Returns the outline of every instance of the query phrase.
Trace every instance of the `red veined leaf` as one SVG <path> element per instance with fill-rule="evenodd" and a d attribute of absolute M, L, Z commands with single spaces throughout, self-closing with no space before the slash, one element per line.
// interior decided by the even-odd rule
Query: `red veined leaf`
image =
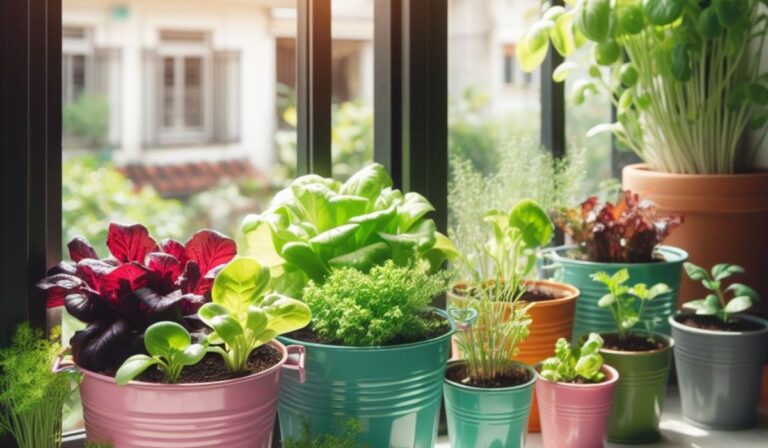
<path fill-rule="evenodd" d="M 67 244 L 71 260 L 76 263 L 84 259 L 98 259 L 98 256 L 95 250 L 84 237 L 76 237 Z"/>
<path fill-rule="evenodd" d="M 186 244 L 186 254 L 189 260 L 197 262 L 203 275 L 207 274 L 210 270 L 220 265 L 225 264 L 232 260 L 235 256 L 237 251 L 236 244 L 233 240 L 224 236 L 216 231 L 207 230 L 203 230 L 196 233 Z"/>
<path fill-rule="evenodd" d="M 76 275 L 76 264 L 72 262 L 63 261 L 58 264 L 53 266 L 46 271 L 46 276 L 51 276 L 64 273 L 65 274 Z"/>
<path fill-rule="evenodd" d="M 109 273 L 113 271 L 116 267 L 101 260 L 89 259 L 84 259 L 77 263 L 76 268 L 76 275 L 88 284 L 90 288 L 98 292 L 102 291 L 102 287 L 104 280 Z"/>
<path fill-rule="evenodd" d="M 47 308 L 59 307 L 64 305 L 66 296 L 70 294 L 79 292 L 89 288 L 87 284 L 81 279 L 73 275 L 61 273 L 45 278 L 37 283 L 37 287 L 46 292 L 47 304 Z"/>
<path fill-rule="evenodd" d="M 121 265 L 114 269 L 103 279 L 100 293 L 106 296 L 107 300 L 116 305 L 120 302 L 121 299 L 137 289 L 147 286 L 153 280 L 152 271 L 140 264 L 135 262 Z"/>
<path fill-rule="evenodd" d="M 200 269 L 198 263 L 193 261 L 188 261 L 182 274 L 177 278 L 176 285 L 181 289 L 182 293 L 188 293 L 195 292 L 201 279 Z"/>
<path fill-rule="evenodd" d="M 157 274 L 160 291 L 158 293 L 166 293 L 172 291 L 175 287 L 175 282 L 182 273 L 182 269 L 183 265 L 172 255 L 160 252 L 147 253 L 145 264 L 149 269 Z"/>
<path fill-rule="evenodd" d="M 126 225 L 115 223 L 110 223 L 106 243 L 113 257 L 122 263 L 137 262 L 143 262 L 147 253 L 159 251 L 157 244 L 149 235 L 147 228 L 139 224 Z"/>
<path fill-rule="evenodd" d="M 175 240 L 171 239 L 166 239 L 161 242 L 161 247 L 162 251 L 176 258 L 183 267 L 186 264 L 187 260 L 186 250 L 185 246 L 181 243 Z"/>

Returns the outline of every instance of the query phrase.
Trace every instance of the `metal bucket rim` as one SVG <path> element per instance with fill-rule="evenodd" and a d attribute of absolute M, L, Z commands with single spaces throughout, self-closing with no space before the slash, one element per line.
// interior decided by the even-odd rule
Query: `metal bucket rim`
<path fill-rule="evenodd" d="M 651 356 L 674 349 L 675 342 L 672 337 L 658 332 L 653 332 L 652 334 L 654 338 L 658 338 L 664 340 L 667 344 L 666 346 L 657 349 L 644 351 L 630 351 L 614 350 L 605 348 L 601 348 L 599 352 L 613 355 L 635 356 Z M 601 337 L 608 335 L 615 335 L 616 332 L 599 333 Z"/>
<path fill-rule="evenodd" d="M 578 245 L 563 245 L 543 250 L 541 253 L 545 255 L 549 255 L 553 261 L 562 263 L 563 262 L 574 265 L 597 268 L 599 269 L 612 268 L 618 269 L 625 268 L 629 269 L 638 267 L 659 266 L 678 264 L 685 262 L 689 256 L 688 252 L 680 248 L 667 245 L 657 245 L 653 252 L 663 252 L 664 255 L 669 255 L 674 258 L 661 260 L 652 262 L 634 263 L 608 263 L 574 259 L 563 255 L 560 253 L 570 250 L 576 249 Z"/>
<path fill-rule="evenodd" d="M 277 339 L 288 344 L 293 344 L 302 345 L 310 349 L 320 349 L 328 351 L 363 352 L 377 351 L 398 350 L 407 349 L 429 345 L 449 339 L 457 330 L 455 322 L 446 311 L 435 307 L 429 307 L 429 309 L 444 317 L 449 323 L 451 328 L 445 333 L 430 339 L 404 344 L 380 346 L 357 346 L 335 345 L 312 342 L 308 342 L 290 338 L 286 336 L 278 336 Z"/>
<path fill-rule="evenodd" d="M 288 359 L 288 353 L 286 347 L 280 342 L 273 339 L 267 343 L 282 353 L 282 357 L 279 362 L 265 370 L 242 377 L 218 381 L 199 383 L 179 383 L 175 384 L 161 383 L 152 383 L 133 380 L 122 386 L 116 385 L 114 377 L 94 372 L 81 367 L 77 366 L 78 370 L 82 372 L 84 376 L 89 377 L 97 381 L 109 383 L 117 387 L 126 387 L 142 389 L 161 390 L 161 389 L 181 391 L 191 391 L 200 389 L 213 388 L 238 384 L 254 380 L 258 378 L 274 374 L 279 371 Z"/>
<path fill-rule="evenodd" d="M 574 389 L 599 389 L 608 387 L 618 382 L 620 375 L 618 371 L 613 367 L 607 364 L 603 364 L 602 369 L 608 378 L 608 380 L 597 383 L 578 384 L 574 383 L 556 382 L 551 381 L 545 378 L 539 373 L 538 368 L 542 363 L 537 363 L 533 370 L 537 376 L 539 381 L 559 387 Z"/>
<path fill-rule="evenodd" d="M 537 376 L 535 370 L 529 365 L 516 361 L 512 361 L 512 364 L 522 367 L 529 371 L 531 375 L 531 379 L 527 382 L 523 384 L 509 387 L 499 388 L 484 388 L 464 385 L 445 378 L 444 377 L 444 382 L 450 385 L 450 386 L 469 391 L 489 393 L 500 392 L 507 392 L 519 390 L 527 388 L 533 385 L 537 380 Z M 467 362 L 463 360 L 453 360 L 448 362 L 446 370 L 452 366 L 458 364 L 463 364 Z"/>
<path fill-rule="evenodd" d="M 684 316 L 684 313 L 679 312 L 669 316 L 668 321 L 672 327 L 684 332 L 691 334 L 714 336 L 733 338 L 743 336 L 753 336 L 768 333 L 768 320 L 755 316 L 740 313 L 736 315 L 741 319 L 742 319 L 763 325 L 762 329 L 743 331 L 722 331 L 703 329 L 688 326 L 676 321 L 678 317 Z"/>

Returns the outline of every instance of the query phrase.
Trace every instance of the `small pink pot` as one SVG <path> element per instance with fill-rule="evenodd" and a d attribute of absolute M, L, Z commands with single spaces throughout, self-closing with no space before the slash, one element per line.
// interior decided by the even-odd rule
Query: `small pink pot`
<path fill-rule="evenodd" d="M 270 341 L 270 345 L 283 354 L 278 364 L 262 372 L 238 379 L 206 383 L 184 384 L 161 384 L 132 381 L 124 386 L 118 386 L 113 378 L 82 369 L 83 379 L 80 388 L 88 441 L 111 444 L 115 448 L 269 448 L 271 443 L 279 391 L 280 372 L 283 368 L 297 370 L 303 383 L 304 377 L 304 347 L 296 345 L 286 347 L 278 341 Z M 64 366 L 57 360 L 54 371 L 78 367 Z"/>
<path fill-rule="evenodd" d="M 606 377 L 603 382 L 595 384 L 580 384 L 554 383 L 545 379 L 537 372 L 538 380 L 535 386 L 540 416 L 543 444 L 544 448 L 588 448 L 603 447 L 606 436 L 608 417 L 611 409 L 614 390 L 619 374 L 614 368 L 604 365 L 602 370 Z"/>

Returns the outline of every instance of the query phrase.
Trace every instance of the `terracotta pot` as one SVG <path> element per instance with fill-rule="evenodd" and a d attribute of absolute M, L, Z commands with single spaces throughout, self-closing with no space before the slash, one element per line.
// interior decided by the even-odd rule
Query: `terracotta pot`
<path fill-rule="evenodd" d="M 608 416 L 611 409 L 615 385 L 619 378 L 618 371 L 605 364 L 602 370 L 605 377 L 603 382 L 592 384 L 576 384 L 552 382 L 544 378 L 537 372 L 538 380 L 535 387 L 538 398 L 538 406 L 541 417 L 543 448 L 558 448 L 564 446 L 571 448 L 589 448 L 602 447 L 606 438 L 608 420 Z"/>
<path fill-rule="evenodd" d="M 529 312 L 532 319 L 532 323 L 529 328 L 530 335 L 519 347 L 519 353 L 514 360 L 530 365 L 534 365 L 543 360 L 554 355 L 554 347 L 559 338 L 571 339 L 575 312 L 576 300 L 579 296 L 579 290 L 569 285 L 546 280 L 539 280 L 535 281 L 527 281 L 526 284 L 536 289 L 548 292 L 559 298 L 534 303 Z M 528 428 L 529 432 L 538 432 L 540 428 L 538 408 L 532 405 Z M 466 299 L 454 293 L 453 287 L 447 296 L 447 305 L 461 306 L 466 303 Z M 457 359 L 462 356 L 456 345 L 455 336 L 452 340 L 453 357 Z"/>
<path fill-rule="evenodd" d="M 635 164 L 623 168 L 623 187 L 655 202 L 663 213 L 680 213 L 685 215 L 685 223 L 673 231 L 664 243 L 684 249 L 689 253 L 691 262 L 707 268 L 717 263 L 727 262 L 744 266 L 747 276 L 740 276 L 738 281 L 754 287 L 762 297 L 768 297 L 768 277 L 765 273 L 764 261 L 768 248 L 768 172 L 727 175 L 683 175 L 653 171 L 643 164 Z M 685 277 L 682 282 L 680 296 L 688 299 L 707 296 L 704 288 Z M 757 305 L 756 311 L 768 312 L 768 300 Z"/>
<path fill-rule="evenodd" d="M 205 383 L 183 384 L 164 384 L 133 381 L 124 386 L 118 386 L 112 377 L 81 369 L 83 377 L 80 387 L 87 438 L 92 442 L 109 444 L 115 448 L 216 448 L 225 446 L 229 448 L 270 448 L 277 407 L 281 369 L 288 368 L 299 371 L 299 377 L 304 378 L 304 348 L 299 346 L 286 347 L 276 340 L 269 343 L 282 354 L 280 362 L 264 371 L 237 379 Z M 57 363 L 53 371 L 72 367 L 62 366 Z M 298 358 L 289 358 L 289 353 L 299 354 Z"/>

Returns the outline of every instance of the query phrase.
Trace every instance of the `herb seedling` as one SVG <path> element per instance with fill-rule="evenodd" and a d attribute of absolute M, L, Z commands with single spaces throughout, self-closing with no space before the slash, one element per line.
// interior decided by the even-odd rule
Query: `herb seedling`
<path fill-rule="evenodd" d="M 277 294 L 267 292 L 270 276 L 269 269 L 261 265 L 254 258 L 237 258 L 224 267 L 214 281 L 212 292 L 212 303 L 207 303 L 200 308 L 198 315 L 203 322 L 214 330 L 208 337 L 208 341 L 211 345 L 207 350 L 221 355 L 230 371 L 235 372 L 244 372 L 248 370 L 248 359 L 253 350 L 270 341 L 276 336 L 302 328 L 310 322 L 311 314 L 309 307 L 303 302 Z"/>
<path fill-rule="evenodd" d="M 149 367 L 155 365 L 167 376 L 168 382 L 172 384 L 177 382 L 184 367 L 197 364 L 202 359 L 206 352 L 206 348 L 204 344 L 193 343 L 189 333 L 183 326 L 174 322 L 167 321 L 156 323 L 147 328 L 144 335 L 144 344 L 149 355 L 141 354 L 134 355 L 127 359 L 118 370 L 115 376 L 115 380 L 118 385 L 124 385 L 137 377 Z"/>
<path fill-rule="evenodd" d="M 616 324 L 617 333 L 620 340 L 626 340 L 636 325 L 642 322 L 646 329 L 649 339 L 652 339 L 652 329 L 655 322 L 644 319 L 643 312 L 647 303 L 659 296 L 670 291 L 669 287 L 665 284 L 659 283 L 649 288 L 644 283 L 638 283 L 631 287 L 625 284 L 630 280 L 627 268 L 623 268 L 612 275 L 602 271 L 590 275 L 593 281 L 601 283 L 607 287 L 608 293 L 599 299 L 598 304 L 599 308 L 609 308 Z M 636 301 L 640 304 L 635 305 Z"/>
<path fill-rule="evenodd" d="M 555 357 L 549 358 L 542 362 L 540 375 L 551 382 L 573 382 L 580 378 L 588 382 L 596 383 L 602 381 L 605 376 L 601 371 L 603 364 L 603 359 L 599 352 L 603 346 L 604 340 L 596 333 L 591 333 L 581 347 L 571 346 L 565 338 L 561 338 L 557 341 L 555 349 Z"/>
<path fill-rule="evenodd" d="M 722 281 L 735 274 L 745 273 L 744 269 L 740 266 L 732 264 L 717 264 L 712 267 L 711 272 L 692 263 L 687 262 L 683 265 L 687 274 L 692 280 L 699 281 L 710 293 L 703 299 L 694 300 L 684 304 L 682 308 L 694 310 L 697 315 L 713 315 L 725 323 L 733 321 L 732 314 L 745 311 L 754 305 L 759 299 L 757 292 L 749 286 L 739 283 L 732 283 L 726 288 L 722 289 Z M 728 293 L 732 295 L 730 299 L 725 299 Z"/>

